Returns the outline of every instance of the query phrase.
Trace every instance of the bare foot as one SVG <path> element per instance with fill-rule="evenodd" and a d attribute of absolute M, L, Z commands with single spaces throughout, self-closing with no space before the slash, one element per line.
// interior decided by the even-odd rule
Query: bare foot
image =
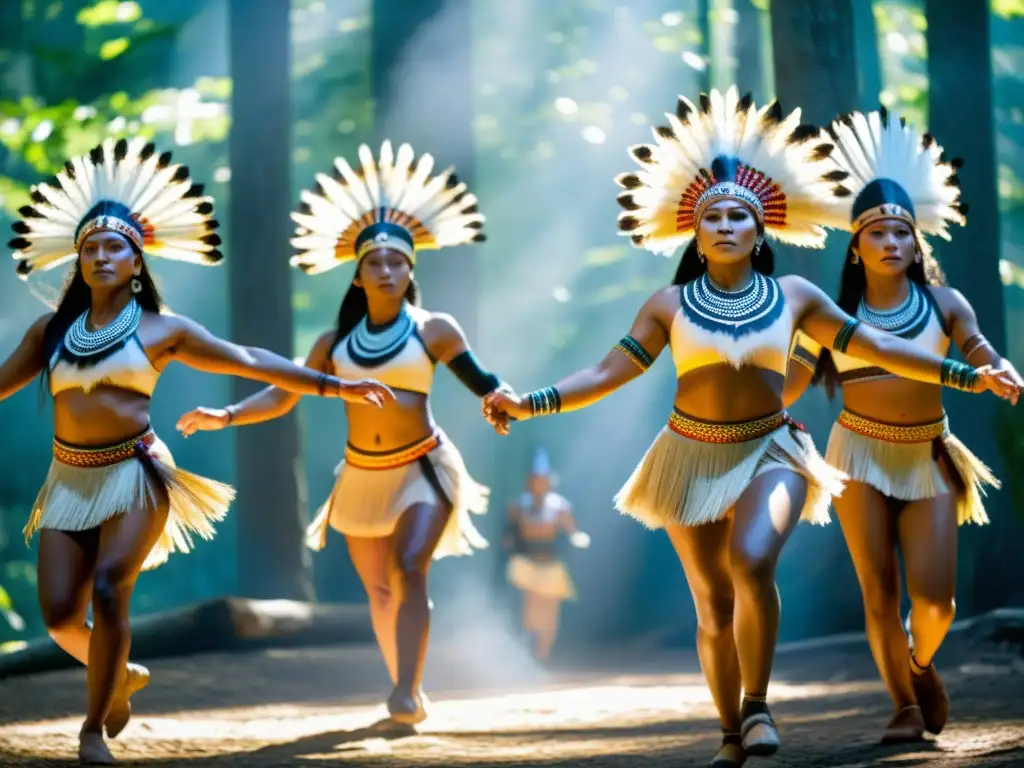
<path fill-rule="evenodd" d="M 147 686 L 151 678 L 148 668 L 138 664 L 128 663 L 125 682 L 117 693 L 104 723 L 108 738 L 116 738 L 126 727 L 132 714 L 131 710 L 130 697 Z"/>
<path fill-rule="evenodd" d="M 113 765 L 117 763 L 104 741 L 101 733 L 95 732 L 84 732 L 80 734 L 79 755 L 79 764 L 84 765 Z"/>

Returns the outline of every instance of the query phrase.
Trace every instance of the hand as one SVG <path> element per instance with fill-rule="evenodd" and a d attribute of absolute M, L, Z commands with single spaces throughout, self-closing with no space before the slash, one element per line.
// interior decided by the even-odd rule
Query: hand
<path fill-rule="evenodd" d="M 482 413 L 485 419 L 493 425 L 500 434 L 508 434 L 510 420 L 524 421 L 533 415 L 528 404 L 524 404 L 524 400 L 514 393 L 504 389 L 498 389 L 484 397 L 482 403 Z"/>
<path fill-rule="evenodd" d="M 1015 375 L 1017 371 L 1002 369 L 994 369 L 990 364 L 977 368 L 978 377 L 972 390 L 974 392 L 990 391 L 1015 406 L 1018 401 L 1022 388 L 1019 374 Z"/>
<path fill-rule="evenodd" d="M 572 546 L 579 549 L 585 549 L 589 548 L 591 541 L 590 535 L 582 531 L 576 531 L 570 535 L 569 540 Z"/>
<path fill-rule="evenodd" d="M 186 438 L 198 431 L 217 431 L 230 425 L 231 415 L 226 408 L 213 408 L 199 407 L 183 415 L 178 421 L 176 427 Z"/>
<path fill-rule="evenodd" d="M 387 386 L 373 379 L 366 380 L 340 380 L 338 396 L 347 402 L 358 404 L 372 404 L 382 409 L 386 402 L 395 400 L 394 392 Z"/>

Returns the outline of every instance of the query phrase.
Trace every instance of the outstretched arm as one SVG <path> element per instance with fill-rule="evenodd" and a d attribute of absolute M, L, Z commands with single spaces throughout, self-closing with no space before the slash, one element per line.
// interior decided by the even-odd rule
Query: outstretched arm
<path fill-rule="evenodd" d="M 1024 380 L 1010 361 L 1001 356 L 981 332 L 977 316 L 971 305 L 959 291 L 951 288 L 941 289 L 940 303 L 950 308 L 952 316 L 952 338 L 968 363 L 975 366 L 990 366 L 997 371 L 1005 371 L 1020 386 L 1024 386 Z"/>
<path fill-rule="evenodd" d="M 875 329 L 847 315 L 821 290 L 804 279 L 792 277 L 784 278 L 799 296 L 801 308 L 799 328 L 824 347 L 832 348 L 883 368 L 904 378 L 975 392 L 989 390 L 1015 404 L 1021 388 L 1006 371 L 995 371 L 989 366 L 978 368 L 946 358 L 945 359 L 895 335 Z"/>
<path fill-rule="evenodd" d="M 518 397 L 501 391 L 493 392 L 484 399 L 484 415 L 493 422 L 497 414 L 504 414 L 518 420 L 560 412 L 577 410 L 595 403 L 645 372 L 657 358 L 668 342 L 670 328 L 662 319 L 667 302 L 666 292 L 662 291 L 651 297 L 640 310 L 629 333 L 597 365 L 578 371 L 559 381 L 556 385 Z"/>
<path fill-rule="evenodd" d="M 51 313 L 38 318 L 26 332 L 19 344 L 7 359 L 0 366 L 0 401 L 4 400 L 22 389 L 36 376 L 42 371 L 46 363 L 43 353 L 43 338 L 46 327 L 53 315 Z"/>
<path fill-rule="evenodd" d="M 573 514 L 571 505 L 567 502 L 561 511 L 559 517 L 559 524 L 561 528 L 567 535 L 572 546 L 581 549 L 585 549 L 589 547 L 591 541 L 589 535 L 578 528 L 575 518 Z"/>
<path fill-rule="evenodd" d="M 482 397 L 504 385 L 495 374 L 484 369 L 472 351 L 464 332 L 454 317 L 443 313 L 435 313 L 426 321 L 423 332 L 430 354 L 439 362 L 447 366 L 466 388 L 478 397 Z"/>
<path fill-rule="evenodd" d="M 198 431 L 212 431 L 227 427 L 261 423 L 280 417 L 294 409 L 302 395 L 274 386 L 270 386 L 237 403 L 221 408 L 199 407 L 182 416 L 178 421 L 177 429 L 187 437 Z M 311 371 L 326 374 L 332 373 L 329 358 L 330 348 L 335 332 L 330 331 L 318 338 L 306 359 L 305 366 Z"/>

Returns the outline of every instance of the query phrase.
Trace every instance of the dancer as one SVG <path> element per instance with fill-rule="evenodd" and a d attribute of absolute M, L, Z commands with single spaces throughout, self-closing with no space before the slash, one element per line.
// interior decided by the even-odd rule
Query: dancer
<path fill-rule="evenodd" d="M 314 370 L 349 375 L 373 375 L 396 390 L 396 400 L 381 411 L 354 406 L 346 409 L 349 437 L 333 492 L 309 529 L 313 549 L 324 547 L 328 525 L 345 536 L 350 557 L 367 593 L 375 635 L 394 687 L 386 703 L 393 722 L 408 726 L 421 722 L 427 715 L 420 687 L 431 621 L 426 579 L 432 559 L 469 553 L 486 545 L 468 515 L 486 511 L 488 490 L 472 480 L 458 450 L 434 422 L 428 401 L 437 362 L 447 365 L 469 390 L 481 397 L 501 386 L 498 378 L 481 367 L 455 318 L 421 308 L 413 271 L 419 251 L 482 241 L 483 216 L 477 212 L 476 199 L 449 169 L 432 177 L 433 159 L 428 153 L 417 159 L 407 143 L 396 152 L 384 141 L 378 162 L 366 144 L 359 148 L 360 170 L 353 170 L 343 158 L 335 159 L 336 175 L 318 174 L 315 190 L 302 192 L 303 207 L 292 216 L 299 225 L 293 244 L 301 251 L 291 262 L 309 274 L 320 274 L 346 262 L 356 262 L 355 276 L 339 308 L 337 324 L 316 340 L 305 364 Z M 222 409 L 199 408 L 183 416 L 178 427 L 185 433 L 265 422 L 293 409 L 299 397 L 274 387 Z"/>
<path fill-rule="evenodd" d="M 137 665 L 126 666 L 130 645 L 129 602 L 139 572 L 161 565 L 171 553 L 191 550 L 193 533 L 209 540 L 235 494 L 229 486 L 181 470 L 150 427 L 150 397 L 163 369 L 174 360 L 201 371 L 258 379 L 304 394 L 324 394 L 381 405 L 391 392 L 375 382 L 346 382 L 304 368 L 264 350 L 237 346 L 217 338 L 186 317 L 165 313 L 144 254 L 214 266 L 222 260 L 211 201 L 190 179 L 188 170 L 141 139 L 110 141 L 69 162 L 54 180 L 37 186 L 14 229 L 18 236 L 12 241 L 20 277 L 75 261 L 70 279 L 55 311 L 38 319 L 0 369 L 0 399 L 11 396 L 40 373 L 54 400 L 54 459 L 25 529 L 26 542 L 39 530 L 39 602 L 50 634 L 60 647 L 87 666 L 87 711 L 80 735 L 79 755 L 82 763 L 113 764 L 101 730 L 115 738 L 130 720 L 129 697 L 148 683 L 148 671 Z M 94 621 L 91 633 L 84 619 L 91 601 Z"/>
<path fill-rule="evenodd" d="M 576 600 L 576 590 L 566 565 L 558 556 L 559 533 L 566 534 L 572 546 L 582 549 L 589 547 L 590 537 L 578 529 L 568 500 L 551 489 L 550 462 L 546 451 L 540 449 L 535 454 L 526 490 L 510 505 L 505 546 L 514 550 L 507 567 L 507 582 L 523 593 L 522 628 L 531 637 L 534 655 L 539 661 L 546 661 L 557 637 L 559 614 L 562 601 Z"/>
<path fill-rule="evenodd" d="M 783 412 L 781 396 L 792 335 L 798 327 L 814 339 L 915 379 L 971 390 L 1016 391 L 1008 375 L 951 361 L 858 322 L 842 311 L 819 289 L 796 275 L 772 279 L 773 255 L 765 235 L 799 246 L 821 247 L 826 235 L 818 222 L 829 219 L 833 188 L 844 176 L 825 164 L 831 145 L 818 143 L 819 130 L 799 125 L 798 110 L 785 117 L 777 103 L 758 110 L 734 89 L 701 97 L 700 107 L 682 97 L 667 126 L 655 129 L 656 144 L 633 147 L 630 152 L 642 170 L 620 176 L 620 228 L 638 246 L 667 255 L 688 242 L 672 285 L 655 293 L 641 309 L 628 335 L 596 366 L 576 372 L 555 385 L 519 397 L 499 391 L 484 398 L 484 413 L 500 430 L 508 416 L 519 420 L 587 407 L 647 370 L 667 344 L 674 359 L 678 383 L 672 416 L 616 498 L 617 508 L 652 528 L 665 528 L 685 571 L 698 612 L 698 654 L 722 722 L 724 739 L 712 765 L 721 768 L 743 764 L 748 755 L 769 755 L 779 748 L 779 736 L 766 702 L 781 609 L 773 575 L 779 554 L 799 519 L 825 524 L 830 499 L 842 491 L 844 476 L 824 463 L 808 435 Z"/>
<path fill-rule="evenodd" d="M 841 386 L 844 408 L 830 435 L 825 459 L 851 477 L 835 507 L 863 593 L 867 633 L 872 653 L 897 711 L 883 734 L 882 743 L 921 740 L 925 730 L 938 735 L 948 719 L 949 699 L 932 661 L 953 619 L 958 524 L 988 522 L 982 503 L 985 485 L 1000 485 L 988 468 L 951 434 L 942 403 L 942 389 L 934 384 L 900 378 L 850 353 L 821 351 L 817 343 L 800 336 L 792 358 L 804 366 L 790 384 L 799 391 L 811 377 L 825 386 L 831 398 Z M 1003 371 L 1020 387 L 1022 378 L 982 335 L 974 310 L 961 294 L 948 286 L 923 234 L 948 237 L 947 224 L 965 224 L 956 173 L 960 161 L 947 162 L 933 136 L 921 134 L 892 119 L 884 109 L 870 114 L 854 113 L 836 120 L 829 130 L 837 149 L 831 157 L 837 169 L 849 173 L 845 228 L 852 232 L 837 299 L 841 308 L 871 326 L 888 331 L 933 354 L 946 355 L 952 339 L 970 363 Z M 902 554 L 910 602 L 910 645 L 899 618 L 900 584 L 898 553 Z"/>

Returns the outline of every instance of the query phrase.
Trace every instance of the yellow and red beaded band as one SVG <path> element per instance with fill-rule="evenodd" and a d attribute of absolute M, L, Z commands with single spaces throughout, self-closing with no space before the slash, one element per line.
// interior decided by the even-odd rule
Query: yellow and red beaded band
<path fill-rule="evenodd" d="M 131 241 L 141 253 L 143 249 L 143 236 L 139 233 L 138 229 L 117 217 L 108 215 L 101 215 L 86 223 L 82 226 L 75 244 L 76 250 L 80 250 L 82 245 L 89 236 L 98 231 L 110 231 L 122 235 Z"/>
<path fill-rule="evenodd" d="M 900 425 L 888 424 L 868 419 L 844 409 L 838 417 L 837 423 L 856 434 L 890 443 L 923 443 L 944 437 L 949 434 L 948 418 L 944 415 L 941 419 L 928 423 L 913 425 Z"/>
<path fill-rule="evenodd" d="M 622 353 L 644 372 L 646 372 L 654 362 L 653 358 L 643 347 L 643 346 L 632 337 L 627 335 L 616 344 L 614 348 Z"/>
<path fill-rule="evenodd" d="M 441 442 L 440 436 L 436 433 L 420 441 L 392 451 L 380 452 L 368 452 L 357 449 L 350 445 L 346 446 L 345 457 L 346 464 L 362 469 L 375 470 L 384 470 L 402 467 L 412 463 L 425 456 L 438 447 Z"/>
<path fill-rule="evenodd" d="M 687 416 L 676 409 L 670 417 L 668 425 L 671 430 L 682 437 L 701 442 L 723 444 L 745 442 L 763 437 L 776 430 L 787 422 L 786 412 L 782 411 L 752 421 L 740 422 L 711 422 L 697 419 Z"/>
<path fill-rule="evenodd" d="M 891 203 L 887 203 L 865 210 L 854 220 L 852 230 L 854 234 L 873 222 L 886 219 L 897 219 L 905 222 L 913 228 L 916 224 L 913 215 L 905 208 L 899 205 Z"/>
<path fill-rule="evenodd" d="M 115 445 L 98 448 L 85 448 L 73 446 L 62 442 L 55 438 L 53 445 L 54 459 L 59 463 L 74 467 L 85 468 L 100 468 L 112 466 L 134 458 L 139 444 L 145 447 L 152 445 L 156 439 L 155 433 L 148 429 L 145 433 Z"/>

